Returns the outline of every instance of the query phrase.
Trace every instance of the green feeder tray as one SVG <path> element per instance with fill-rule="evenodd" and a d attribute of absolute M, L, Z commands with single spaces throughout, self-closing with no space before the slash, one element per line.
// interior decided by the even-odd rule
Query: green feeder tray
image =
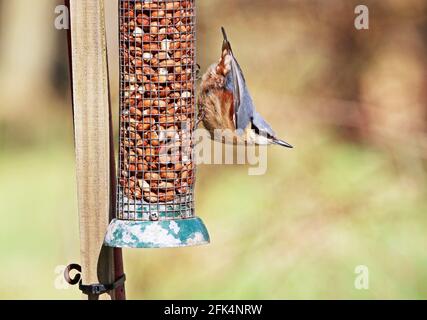
<path fill-rule="evenodd" d="M 189 219 L 183 219 L 156 221 L 147 221 L 113 220 L 109 227 L 105 240 L 105 245 L 110 247 L 125 248 L 169 248 L 195 246 L 209 244 L 210 240 L 207 229 L 201 219 L 197 218 L 191 218 Z"/>
<path fill-rule="evenodd" d="M 188 205 L 192 198 L 184 198 L 184 204 L 149 204 L 141 201 L 137 203 L 128 199 L 121 193 L 119 193 L 122 200 L 119 204 L 120 219 L 114 219 L 111 223 L 107 231 L 104 244 L 109 247 L 126 248 L 167 248 L 203 245 L 210 243 L 210 239 L 207 229 L 201 219 L 195 217 L 192 209 Z"/>

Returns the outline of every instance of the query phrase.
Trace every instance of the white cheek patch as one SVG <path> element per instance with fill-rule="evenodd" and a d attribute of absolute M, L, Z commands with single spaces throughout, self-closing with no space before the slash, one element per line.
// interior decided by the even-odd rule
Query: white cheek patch
<path fill-rule="evenodd" d="M 247 129 L 247 133 L 248 137 L 247 138 L 252 144 L 263 145 L 269 145 L 271 144 L 271 140 L 267 138 L 268 137 L 262 135 L 258 135 L 255 131 L 251 129 Z"/>

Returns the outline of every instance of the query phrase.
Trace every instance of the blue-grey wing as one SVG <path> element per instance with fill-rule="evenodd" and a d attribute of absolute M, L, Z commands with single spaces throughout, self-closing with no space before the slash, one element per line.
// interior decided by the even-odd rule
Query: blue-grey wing
<path fill-rule="evenodd" d="M 258 131 L 258 133 L 266 137 L 275 137 L 276 135 L 272 128 L 260 114 L 256 112 L 254 112 L 253 121 L 253 125 Z"/>
<path fill-rule="evenodd" d="M 236 59 L 232 55 L 231 64 L 231 70 L 228 74 L 226 78 L 226 88 L 233 92 L 234 102 L 234 110 L 235 120 L 236 129 L 241 131 L 246 129 L 250 123 L 253 117 L 255 111 L 255 107 L 251 96 L 247 87 L 245 79 L 242 71 Z"/>

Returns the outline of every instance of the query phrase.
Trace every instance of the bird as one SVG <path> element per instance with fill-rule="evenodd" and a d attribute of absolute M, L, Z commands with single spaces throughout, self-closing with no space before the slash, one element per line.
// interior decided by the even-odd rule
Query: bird
<path fill-rule="evenodd" d="M 198 123 L 203 122 L 203 125 L 210 135 L 211 139 L 224 143 L 255 145 L 277 145 L 288 148 L 293 148 L 292 145 L 278 138 L 272 128 L 264 118 L 256 111 L 253 100 L 249 92 L 243 72 L 233 52 L 231 45 L 224 27 L 222 27 L 223 40 L 221 57 L 219 62 L 211 65 L 201 79 L 197 102 L 198 110 Z"/>

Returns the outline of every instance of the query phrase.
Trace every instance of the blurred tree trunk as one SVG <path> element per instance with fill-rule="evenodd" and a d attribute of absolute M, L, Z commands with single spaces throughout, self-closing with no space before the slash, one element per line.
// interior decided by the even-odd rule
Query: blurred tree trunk
<path fill-rule="evenodd" d="M 49 95 L 49 79 L 52 56 L 54 52 L 53 47 L 55 43 L 54 32 L 59 32 L 54 27 L 54 9 L 57 1 L 47 0 L 30 1 L 26 0 L 14 0 L 12 1 L 2 1 L 0 16 L 0 38 L 2 43 L 0 54 L 0 84 L 2 101 L 5 105 L 0 110 L 0 118 L 16 118 L 22 115 L 26 116 L 24 112 L 46 102 Z"/>
<path fill-rule="evenodd" d="M 427 80 L 426 38 L 422 31 L 422 27 L 427 21 L 425 13 L 427 9 L 426 2 L 413 0 L 406 2 L 396 2 L 388 6 L 380 5 L 376 7 L 375 23 L 373 32 L 377 35 L 376 41 L 363 43 L 364 47 L 371 52 L 372 59 L 361 75 L 359 80 L 361 88 L 360 98 L 367 130 L 363 133 L 366 138 L 378 144 L 394 149 L 401 149 L 405 145 L 411 146 L 427 129 L 427 96 L 425 92 Z"/>

